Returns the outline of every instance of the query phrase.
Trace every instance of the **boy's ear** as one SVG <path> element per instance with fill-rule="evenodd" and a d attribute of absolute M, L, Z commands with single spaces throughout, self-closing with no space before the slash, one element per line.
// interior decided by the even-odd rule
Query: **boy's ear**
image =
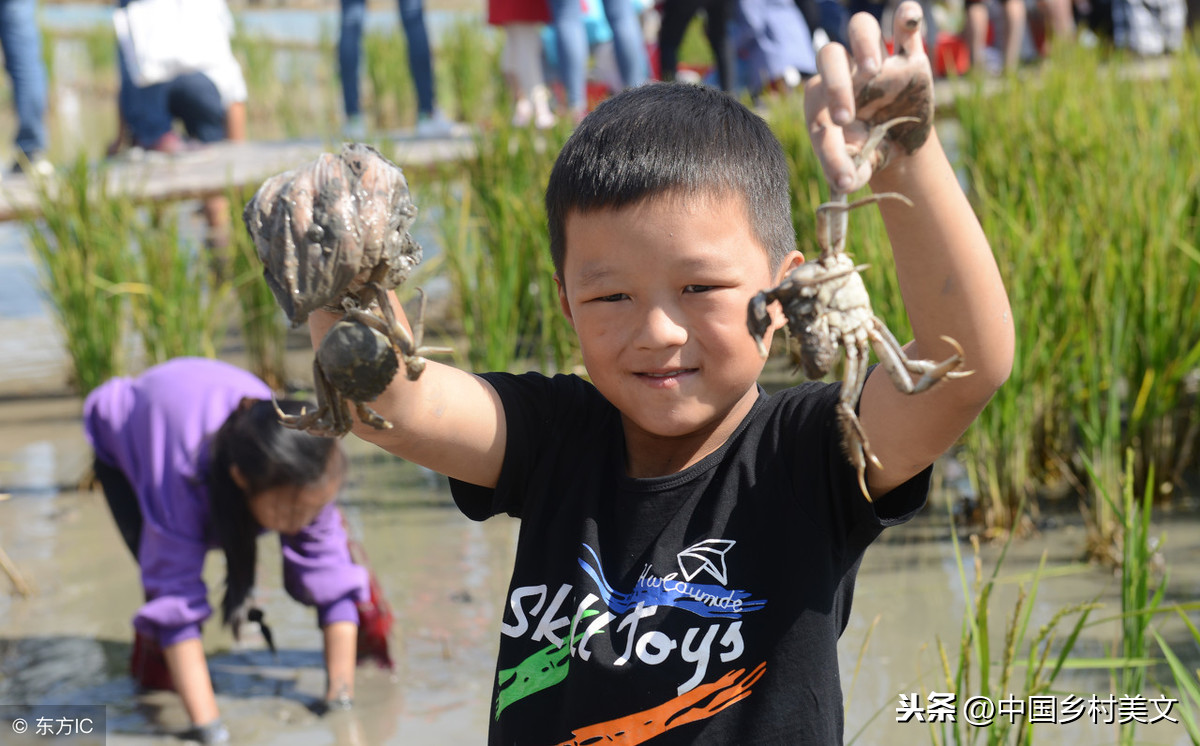
<path fill-rule="evenodd" d="M 805 261 L 803 254 L 797 250 L 793 250 L 787 254 L 782 262 L 774 280 L 775 284 L 780 284 L 787 275 Z"/>
<path fill-rule="evenodd" d="M 556 272 L 553 277 L 556 285 L 561 308 L 566 318 L 574 330 L 574 323 L 572 313 L 568 301 L 564 285 L 560 275 Z"/>

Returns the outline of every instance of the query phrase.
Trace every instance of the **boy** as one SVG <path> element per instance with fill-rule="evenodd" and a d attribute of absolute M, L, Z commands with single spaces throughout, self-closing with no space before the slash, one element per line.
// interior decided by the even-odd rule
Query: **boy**
<path fill-rule="evenodd" d="M 663 83 L 626 91 L 589 114 L 560 154 L 547 188 L 547 208 L 561 305 L 577 332 L 589 377 L 491 374 L 478 377 L 432 361 L 416 383 L 399 376 L 372 407 L 396 426 L 383 432 L 360 426 L 354 431 L 395 454 L 451 476 L 455 501 L 474 520 L 505 512 L 523 521 L 501 634 L 491 719 L 490 743 L 841 743 L 843 726 L 836 644 L 848 617 L 856 569 L 866 547 L 885 527 L 911 518 L 924 504 L 930 464 L 958 438 L 1010 372 L 1013 343 L 1008 302 L 986 239 L 934 134 L 894 141 L 885 167 L 857 167 L 847 152 L 866 136 L 854 99 L 869 78 L 879 86 L 919 71 L 917 93 L 931 94 L 929 64 L 921 48 L 919 5 L 906 1 L 896 14 L 897 56 L 883 60 L 879 24 L 864 13 L 850 24 L 853 59 L 836 43 L 825 48 L 806 94 L 806 117 L 828 178 L 842 193 L 864 186 L 905 194 L 916 206 L 881 203 L 915 337 L 909 353 L 942 360 L 952 352 L 942 335 L 960 342 L 971 375 L 913 397 L 900 394 L 883 374 L 869 377 L 859 403 L 862 426 L 884 468 L 868 468 L 869 503 L 840 447 L 835 414 L 839 385 L 807 383 L 769 397 L 755 383 L 764 365 L 746 328 L 747 301 L 801 263 L 790 221 L 787 167 L 779 144 L 761 120 L 719 91 Z M 318 343 L 337 316 L 322 312 L 311 316 L 311 335 Z M 909 87 L 869 103 L 873 112 L 914 91 Z M 777 308 L 769 335 L 785 322 Z"/>

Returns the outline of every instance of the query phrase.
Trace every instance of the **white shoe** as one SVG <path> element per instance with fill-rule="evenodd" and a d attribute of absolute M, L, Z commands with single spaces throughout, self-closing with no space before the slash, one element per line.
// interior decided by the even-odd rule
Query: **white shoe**
<path fill-rule="evenodd" d="M 448 120 L 440 112 L 436 112 L 432 115 L 419 116 L 414 134 L 419 138 L 447 138 L 459 136 L 466 133 L 466 128 L 462 125 Z"/>
<path fill-rule="evenodd" d="M 532 105 L 534 110 L 533 123 L 537 129 L 542 130 L 553 128 L 557 122 L 557 118 L 550 107 L 551 96 L 548 89 L 543 85 L 537 85 L 531 92 Z"/>
<path fill-rule="evenodd" d="M 342 128 L 342 134 L 343 138 L 349 141 L 361 141 L 366 139 L 367 135 L 367 130 L 365 120 L 361 114 L 359 114 L 348 117 Z"/>
<path fill-rule="evenodd" d="M 511 123 L 514 128 L 523 128 L 529 125 L 533 119 L 534 113 L 534 103 L 527 98 L 522 98 L 517 101 L 515 105 Z"/>

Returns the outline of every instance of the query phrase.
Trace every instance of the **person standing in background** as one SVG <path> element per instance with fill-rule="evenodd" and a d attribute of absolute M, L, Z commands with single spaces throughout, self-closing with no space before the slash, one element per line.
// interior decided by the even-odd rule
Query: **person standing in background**
<path fill-rule="evenodd" d="M 0 46 L 3 50 L 6 70 L 12 85 L 12 99 L 18 121 L 18 127 L 15 139 L 15 156 L 10 171 L 17 174 L 31 172 L 45 176 L 53 172 L 53 165 L 45 158 L 46 134 L 44 119 L 46 104 L 47 77 L 42 57 L 41 40 L 36 18 L 36 0 L 0 0 Z"/>
<path fill-rule="evenodd" d="M 663 4 L 658 48 L 662 80 L 675 81 L 678 63 L 678 51 L 688 26 L 696 12 L 703 9 L 705 16 L 705 32 L 712 50 L 718 72 L 720 87 L 727 92 L 734 92 L 736 83 L 736 51 L 734 42 L 727 30 L 729 21 L 736 11 L 736 0 L 666 0 Z"/>
<path fill-rule="evenodd" d="M 435 107 L 435 89 L 431 51 L 424 13 L 423 0 L 398 0 L 400 20 L 407 40 L 409 67 L 416 91 L 418 108 L 416 131 L 417 137 L 443 137 L 455 134 L 456 125 L 444 117 Z M 338 57 L 346 119 L 342 134 L 352 141 L 366 138 L 367 128 L 361 111 L 359 73 L 366 12 L 366 0 L 341 0 L 340 30 Z"/>
<path fill-rule="evenodd" d="M 557 39 L 558 74 L 564 86 L 568 106 L 577 122 L 586 112 L 586 82 L 589 47 L 584 19 L 584 7 L 580 0 L 548 0 L 553 21 L 552 25 Z M 614 47 L 624 87 L 634 87 L 647 81 L 649 76 L 649 64 L 641 28 L 632 0 L 604 0 L 603 7 L 605 15 L 612 30 Z"/>
<path fill-rule="evenodd" d="M 488 0 L 488 24 L 503 28 L 505 35 L 502 68 L 514 102 L 514 111 L 511 119 L 513 127 L 525 127 L 531 123 L 539 129 L 548 129 L 556 123 L 556 118 L 550 107 L 550 93 L 546 85 L 542 62 L 542 45 L 540 28 L 551 20 L 546 0 Z"/>

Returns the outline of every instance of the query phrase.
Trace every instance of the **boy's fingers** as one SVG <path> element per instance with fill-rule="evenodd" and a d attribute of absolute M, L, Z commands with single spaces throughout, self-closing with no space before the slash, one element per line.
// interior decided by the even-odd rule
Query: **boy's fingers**
<path fill-rule="evenodd" d="M 804 102 L 810 137 L 814 151 L 821 163 L 828 181 L 838 187 L 853 180 L 853 165 L 846 151 L 845 135 L 843 128 L 832 121 L 828 98 L 821 75 L 808 80 L 805 91 Z"/>
<path fill-rule="evenodd" d="M 856 77 L 861 81 L 872 77 L 880 71 L 885 54 L 881 30 L 878 21 L 869 13 L 861 12 L 854 15 L 850 20 L 847 27 L 847 39 L 857 68 Z"/>
<path fill-rule="evenodd" d="M 828 110 L 832 123 L 843 127 L 854 120 L 854 91 L 849 59 L 845 47 L 836 43 L 830 43 L 821 48 L 817 56 L 817 68 L 822 85 L 814 87 L 823 88 L 825 106 Z M 811 124 L 813 119 L 810 113 L 809 120 Z"/>
<path fill-rule="evenodd" d="M 894 28 L 893 32 L 894 48 L 897 54 L 904 56 L 910 56 L 924 52 L 922 31 L 923 15 L 920 4 L 914 0 L 906 0 L 897 9 L 894 15 Z"/>

